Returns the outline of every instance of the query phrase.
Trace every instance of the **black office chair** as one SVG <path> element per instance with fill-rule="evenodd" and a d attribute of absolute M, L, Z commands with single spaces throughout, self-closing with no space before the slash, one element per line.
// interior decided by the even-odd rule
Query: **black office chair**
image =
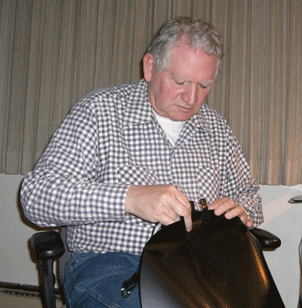
<path fill-rule="evenodd" d="M 39 266 L 41 283 L 41 297 L 44 308 L 56 308 L 56 301 L 55 290 L 56 276 L 62 301 L 64 301 L 64 293 L 63 288 L 65 277 L 65 266 L 71 257 L 71 253 L 68 249 L 66 244 L 67 232 L 67 227 L 60 227 L 60 233 L 56 231 L 51 231 L 37 232 L 30 238 L 30 242 L 36 262 L 38 262 Z M 58 260 L 57 275 L 54 274 L 54 267 L 53 265 L 55 260 Z"/>
<path fill-rule="evenodd" d="M 281 244 L 280 239 L 267 231 L 257 228 L 249 231 L 241 222 L 239 218 L 227 220 L 222 216 L 218 217 L 214 215 L 212 211 L 192 212 L 194 224 L 193 230 L 189 233 L 186 232 L 183 222 L 178 222 L 164 228 L 152 237 L 146 246 L 142 258 L 140 272 L 140 290 L 142 307 L 208 307 L 214 308 L 223 307 L 216 304 L 220 301 L 228 302 L 228 299 L 222 300 L 223 296 L 229 297 L 226 291 L 232 293 L 229 307 L 238 307 L 242 308 L 253 307 L 285 307 L 266 265 L 261 249 L 270 250 L 278 248 Z M 235 262 L 239 267 L 232 265 L 232 269 L 240 270 L 240 265 L 252 261 L 257 276 L 256 283 L 265 286 L 265 290 L 273 302 L 268 302 L 268 306 L 238 306 L 234 305 L 233 298 L 234 291 L 239 291 L 237 283 L 228 285 L 225 274 L 221 272 L 222 268 L 217 268 L 209 271 L 213 266 L 212 262 L 221 251 L 224 259 L 217 262 L 226 265 L 225 261 L 228 254 L 227 246 L 233 250 L 234 244 L 238 239 L 243 243 L 242 249 L 246 249 L 248 245 L 253 244 L 242 256 L 249 259 Z M 35 255 L 40 264 L 42 280 L 42 297 L 44 301 L 45 308 L 54 308 L 55 304 L 53 264 L 54 259 L 58 259 L 58 284 L 62 287 L 64 280 L 64 271 L 65 265 L 70 258 L 70 253 L 65 245 L 66 233 L 66 228 L 61 228 L 60 234 L 55 231 L 40 232 L 33 235 L 30 240 Z M 210 279 L 215 285 L 221 274 L 225 279 L 216 285 L 223 291 L 221 296 L 218 291 L 209 286 Z M 244 283 L 246 287 L 253 288 L 253 281 L 243 273 L 241 278 L 248 281 Z M 200 276 L 204 271 L 208 279 L 196 279 L 196 270 Z M 196 243 L 200 242 L 206 249 L 196 248 Z M 208 255 L 213 248 L 216 254 L 214 258 Z M 227 275 L 230 283 L 230 276 L 235 274 L 229 271 Z M 210 271 L 215 273 L 215 279 L 209 275 Z M 196 287 L 204 290 L 196 294 Z M 207 252 L 202 259 L 201 251 Z M 208 243 L 212 238 L 216 244 Z M 187 288 L 179 287 L 183 282 Z M 204 301 L 206 305 L 202 306 L 200 301 Z M 171 256 L 176 261 L 171 263 Z M 258 290 L 260 285 L 257 285 L 254 290 Z M 216 293 L 209 296 L 209 291 Z M 205 299 L 199 294 L 205 294 Z M 201 264 L 202 270 L 197 269 Z M 258 262 L 259 268 L 255 269 Z M 183 294 L 179 293 L 183 288 Z M 205 261 L 210 263 L 206 266 Z M 192 278 L 192 282 L 187 280 Z M 251 292 L 246 292 L 250 296 Z M 248 256 L 252 253 L 252 257 Z"/>

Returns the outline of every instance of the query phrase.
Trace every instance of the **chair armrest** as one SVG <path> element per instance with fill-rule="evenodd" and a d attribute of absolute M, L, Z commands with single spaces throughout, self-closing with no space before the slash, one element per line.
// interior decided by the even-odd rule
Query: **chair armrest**
<path fill-rule="evenodd" d="M 262 248 L 265 249 L 275 249 L 281 246 L 281 241 L 278 237 L 271 233 L 265 230 L 258 228 L 253 228 L 255 229 L 251 229 L 250 231 L 255 237 L 259 242 Z"/>
<path fill-rule="evenodd" d="M 45 232 L 40 232 L 36 233 L 31 237 L 30 241 L 35 255 L 37 259 L 54 259 L 59 258 L 63 255 L 65 251 L 63 242 L 61 237 L 59 233 L 55 231 L 47 231 Z"/>

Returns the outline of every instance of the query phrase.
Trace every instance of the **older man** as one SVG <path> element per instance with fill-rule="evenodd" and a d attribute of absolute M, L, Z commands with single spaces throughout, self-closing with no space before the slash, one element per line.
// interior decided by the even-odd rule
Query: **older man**
<path fill-rule="evenodd" d="M 55 134 L 33 171 L 25 177 L 21 192 L 21 199 L 26 217 L 39 226 L 68 226 L 68 247 L 74 253 L 67 267 L 65 289 L 68 307 L 140 307 L 137 289 L 127 300 L 120 296 L 121 283 L 137 271 L 141 253 L 156 224 L 168 225 L 183 217 L 188 233 L 192 228 L 190 200 L 195 201 L 198 210 L 198 199 L 205 199 L 210 209 L 214 210 L 216 215 L 225 215 L 228 220 L 238 215 L 248 227 L 257 226 L 263 221 L 261 200 L 257 193 L 258 185 L 251 177 L 240 146 L 224 119 L 204 103 L 221 66 L 223 55 L 223 45 L 220 35 L 213 26 L 200 20 L 185 17 L 173 19 L 162 27 L 150 45 L 143 59 L 144 69 L 144 79 L 137 83 L 97 90 L 89 94 L 76 104 Z"/>

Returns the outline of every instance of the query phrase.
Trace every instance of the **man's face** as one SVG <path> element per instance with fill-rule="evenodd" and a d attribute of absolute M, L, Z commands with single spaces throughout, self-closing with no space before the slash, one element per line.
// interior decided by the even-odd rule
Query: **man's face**
<path fill-rule="evenodd" d="M 154 57 L 150 54 L 146 54 L 144 58 L 144 77 L 148 84 L 148 92 L 151 105 L 155 112 L 164 117 L 167 117 L 174 121 L 183 121 L 187 120 L 199 111 L 207 96 L 212 86 L 217 66 L 217 55 L 208 55 L 200 48 L 195 50 L 190 48 L 186 43 L 176 45 L 171 51 L 169 64 L 165 70 L 161 71 L 157 69 Z"/>

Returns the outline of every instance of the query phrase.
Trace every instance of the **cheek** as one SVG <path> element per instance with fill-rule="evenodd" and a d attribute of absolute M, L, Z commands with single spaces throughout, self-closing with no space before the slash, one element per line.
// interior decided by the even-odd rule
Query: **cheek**
<path fill-rule="evenodd" d="M 211 87 L 209 87 L 207 88 L 202 91 L 201 92 L 200 97 L 200 101 L 202 105 L 203 103 L 207 97 L 211 89 Z"/>
<path fill-rule="evenodd" d="M 175 90 L 175 89 L 165 85 L 163 85 L 160 87 L 160 91 L 158 93 L 158 98 L 162 105 L 166 105 L 165 106 L 174 104 L 176 99 L 182 94 L 180 92 Z"/>
<path fill-rule="evenodd" d="M 204 102 L 207 97 L 209 93 L 209 91 L 206 91 L 202 93 L 201 97 L 201 101 Z"/>

